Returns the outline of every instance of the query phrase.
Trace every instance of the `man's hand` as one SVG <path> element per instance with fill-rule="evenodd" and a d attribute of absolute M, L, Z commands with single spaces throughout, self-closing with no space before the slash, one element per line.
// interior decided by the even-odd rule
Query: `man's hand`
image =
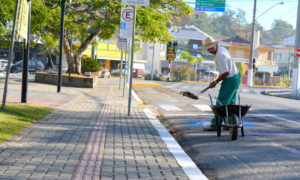
<path fill-rule="evenodd" d="M 216 81 L 212 81 L 209 86 L 209 88 L 214 88 L 217 84 L 217 82 Z"/>

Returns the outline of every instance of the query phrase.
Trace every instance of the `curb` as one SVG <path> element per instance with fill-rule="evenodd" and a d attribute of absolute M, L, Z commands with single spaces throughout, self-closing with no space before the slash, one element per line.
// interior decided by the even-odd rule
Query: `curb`
<path fill-rule="evenodd" d="M 300 100 L 300 98 L 299 98 L 292 96 L 286 96 L 278 95 L 275 93 L 270 93 L 266 91 L 263 91 L 262 94 L 265 95 L 270 96 L 283 98 L 296 100 Z"/>
<path fill-rule="evenodd" d="M 168 149 L 173 155 L 178 163 L 189 178 L 191 180 L 208 180 L 208 179 L 201 171 L 192 160 L 184 151 L 174 138 L 164 127 L 160 122 L 154 115 L 150 109 L 149 108 L 145 108 L 143 102 L 134 91 L 133 89 L 132 92 L 133 96 L 140 107 L 143 107 L 143 110 L 150 121 L 151 123 L 160 135 L 160 136 L 166 144 Z M 142 106 L 139 105 L 141 104 Z"/>

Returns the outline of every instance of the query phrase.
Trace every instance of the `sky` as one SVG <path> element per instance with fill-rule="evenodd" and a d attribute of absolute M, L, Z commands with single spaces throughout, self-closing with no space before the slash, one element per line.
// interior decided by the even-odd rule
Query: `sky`
<path fill-rule="evenodd" d="M 265 30 L 271 29 L 273 21 L 276 19 L 280 19 L 286 21 L 290 24 L 295 28 L 296 28 L 297 14 L 298 4 L 298 0 L 257 0 L 257 6 L 256 17 L 260 16 L 262 13 L 263 15 L 257 19 L 258 23 L 259 23 L 263 26 Z M 245 11 L 246 13 L 246 18 L 248 23 L 252 23 L 253 14 L 254 0 L 226 0 L 226 9 L 236 10 L 239 8 Z M 188 4 L 194 7 L 194 4 L 196 0 L 184 0 L 187 2 L 192 2 Z M 284 2 L 284 4 L 283 5 L 275 4 L 280 2 Z M 275 6 L 265 13 L 264 12 L 273 6 L 274 4 Z"/>

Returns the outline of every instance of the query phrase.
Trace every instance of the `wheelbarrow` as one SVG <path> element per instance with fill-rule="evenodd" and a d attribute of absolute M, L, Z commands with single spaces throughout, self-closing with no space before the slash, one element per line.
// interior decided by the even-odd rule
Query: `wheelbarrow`
<path fill-rule="evenodd" d="M 238 105 L 224 105 L 216 99 L 216 101 L 221 105 L 213 105 L 213 101 L 211 95 L 209 94 L 210 99 L 211 103 L 211 108 L 213 112 L 217 119 L 216 118 L 217 126 L 217 137 L 221 136 L 221 131 L 222 127 L 226 127 L 229 128 L 229 132 L 231 140 L 236 140 L 238 137 L 238 130 L 240 127 L 241 131 L 241 135 L 244 136 L 244 130 L 242 118 L 245 116 L 250 108 L 250 106 L 246 105 L 240 105 L 240 97 L 238 94 Z"/>

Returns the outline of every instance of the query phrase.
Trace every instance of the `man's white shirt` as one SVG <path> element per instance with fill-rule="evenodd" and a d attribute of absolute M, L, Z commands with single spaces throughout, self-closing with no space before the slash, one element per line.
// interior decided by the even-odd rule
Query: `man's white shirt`
<path fill-rule="evenodd" d="M 229 72 L 229 74 L 226 78 L 232 77 L 237 74 L 239 73 L 236 66 L 234 61 L 232 59 L 229 52 L 225 47 L 219 46 L 218 47 L 217 52 L 215 56 L 214 56 L 216 67 L 219 73 L 222 74 L 226 72 Z"/>

